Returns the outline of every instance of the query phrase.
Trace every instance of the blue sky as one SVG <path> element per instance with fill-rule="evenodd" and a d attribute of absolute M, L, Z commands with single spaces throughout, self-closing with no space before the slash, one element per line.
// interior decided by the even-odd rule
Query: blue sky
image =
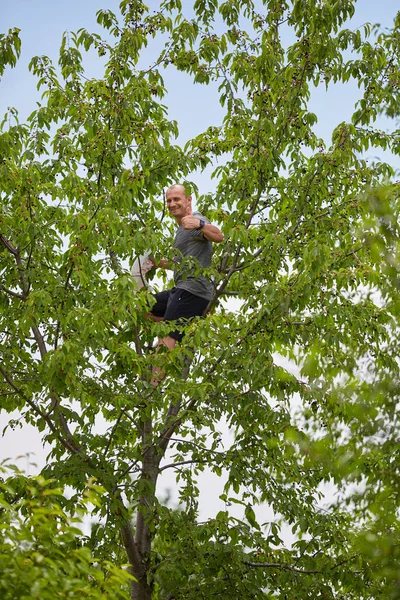
<path fill-rule="evenodd" d="M 36 107 L 36 103 L 40 98 L 35 79 L 28 71 L 29 60 L 35 55 L 47 55 L 57 62 L 62 33 L 67 30 L 74 31 L 83 28 L 101 33 L 101 28 L 96 22 L 96 13 L 99 9 L 106 8 L 118 13 L 119 0 L 71 0 L 64 2 L 57 0 L 1 0 L 0 32 L 5 32 L 11 27 L 21 28 L 22 49 L 21 59 L 15 69 L 8 69 L 0 83 L 0 116 L 10 105 L 17 108 L 23 121 Z M 168 108 L 170 118 L 178 120 L 180 133 L 179 142 L 183 143 L 211 125 L 218 125 L 223 117 L 223 110 L 220 105 L 215 87 L 192 83 L 186 75 L 171 69 L 165 74 L 165 82 L 169 92 L 164 101 Z M 359 92 L 354 84 L 335 85 L 327 92 L 321 87 L 313 92 L 310 107 L 318 115 L 317 134 L 329 143 L 332 131 L 338 123 L 350 119 Z M 367 22 L 380 23 L 384 28 L 392 25 L 397 6 L 396 0 L 357 0 L 355 14 L 349 26 L 354 29 Z M 215 189 L 215 183 L 210 182 L 210 169 L 193 177 L 203 193 Z M 101 61 L 94 51 L 86 62 L 91 76 L 101 76 Z M 156 41 L 149 44 L 148 55 L 155 57 L 160 45 Z M 152 11 L 158 7 L 158 0 L 148 0 L 147 4 Z M 380 123 L 381 128 L 390 128 L 393 124 L 383 119 Z M 184 0 L 183 4 L 189 9 L 193 2 Z M 400 168 L 398 158 L 394 165 Z"/>

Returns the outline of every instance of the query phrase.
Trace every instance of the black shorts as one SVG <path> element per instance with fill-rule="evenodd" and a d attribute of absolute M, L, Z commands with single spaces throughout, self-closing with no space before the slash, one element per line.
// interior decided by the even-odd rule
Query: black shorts
<path fill-rule="evenodd" d="M 164 318 L 164 321 L 176 321 L 179 325 L 183 325 L 186 321 L 196 316 L 201 316 L 206 308 L 209 302 L 208 300 L 195 295 L 183 289 L 173 287 L 172 289 L 153 294 L 156 300 L 150 312 L 155 316 Z M 182 340 L 184 333 L 180 331 L 172 331 L 168 335 L 179 342 Z"/>

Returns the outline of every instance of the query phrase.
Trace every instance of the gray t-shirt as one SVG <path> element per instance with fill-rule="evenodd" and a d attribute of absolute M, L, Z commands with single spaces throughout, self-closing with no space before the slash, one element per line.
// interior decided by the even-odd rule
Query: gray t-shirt
<path fill-rule="evenodd" d="M 201 230 L 186 230 L 180 225 L 176 232 L 173 247 L 177 249 L 175 261 L 185 263 L 176 266 L 174 272 L 174 281 L 177 288 L 184 289 L 197 296 L 209 300 L 213 297 L 214 288 L 212 282 L 199 273 L 202 267 L 207 268 L 211 266 L 212 248 L 212 243 L 204 238 Z M 194 212 L 193 216 L 203 220 L 207 223 L 211 222 L 198 212 Z M 193 257 L 195 265 L 191 265 L 184 257 Z"/>

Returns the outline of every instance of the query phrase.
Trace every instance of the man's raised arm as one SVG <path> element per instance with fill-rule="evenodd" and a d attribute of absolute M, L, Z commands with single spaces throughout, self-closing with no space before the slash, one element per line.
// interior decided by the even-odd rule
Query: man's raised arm
<path fill-rule="evenodd" d="M 182 217 L 181 225 L 187 230 L 200 229 L 201 226 L 201 231 L 205 239 L 212 242 L 216 243 L 220 243 L 224 240 L 224 236 L 222 232 L 214 225 L 210 223 L 204 223 L 202 228 L 201 225 L 201 220 L 193 215 Z"/>

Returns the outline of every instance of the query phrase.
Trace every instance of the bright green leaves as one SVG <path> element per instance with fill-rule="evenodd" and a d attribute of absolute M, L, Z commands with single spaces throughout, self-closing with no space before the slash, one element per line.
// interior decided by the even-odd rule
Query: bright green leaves
<path fill-rule="evenodd" d="M 59 66 L 61 67 L 61 74 L 66 81 L 71 76 L 76 79 L 83 71 L 82 56 L 76 46 L 77 35 L 73 33 L 65 32 L 62 38 L 60 50 Z"/>
<path fill-rule="evenodd" d="M 365 215 L 360 232 L 361 237 L 369 250 L 372 262 L 378 270 L 385 274 L 385 280 L 389 288 L 397 289 L 399 285 L 399 228 L 398 224 L 399 208 L 399 193 L 397 185 L 393 185 L 371 190 L 366 196 L 366 200 L 364 204 Z"/>
<path fill-rule="evenodd" d="M 237 25 L 239 22 L 241 14 L 242 14 L 247 18 L 254 14 L 254 10 L 255 6 L 253 0 L 246 0 L 243 2 L 236 0 L 231 0 L 220 3 L 219 7 L 219 11 L 224 20 L 228 26 Z"/>
<path fill-rule="evenodd" d="M 54 67 L 51 60 L 45 56 L 36 56 L 31 59 L 29 65 L 29 69 L 32 73 L 38 77 L 37 89 L 39 89 L 44 86 L 49 87 L 53 86 L 58 87 L 58 81 L 55 68 Z"/>
<path fill-rule="evenodd" d="M 99 34 L 90 33 L 84 29 L 79 29 L 77 34 L 74 38 L 77 46 L 83 46 L 83 47 L 87 53 L 93 45 L 97 50 L 99 56 L 104 56 L 107 48 L 108 48 L 108 44 L 103 40 Z"/>
<path fill-rule="evenodd" d="M 20 54 L 21 48 L 21 40 L 19 36 L 20 30 L 16 27 L 9 30 L 7 34 L 0 34 L 0 77 L 2 76 L 7 66 L 15 67 L 17 61 Z"/>
<path fill-rule="evenodd" d="M 121 2 L 122 18 L 106 9 L 96 15 L 105 37 L 82 30 L 62 37 L 59 76 L 50 58 L 35 57 L 30 67 L 44 93 L 42 103 L 22 125 L 13 109 L 5 116 L 0 137 L 1 219 L 0 271 L 1 275 L 2 408 L 17 409 L 53 443 L 50 470 L 79 490 L 85 487 L 88 472 L 101 478 L 106 501 L 93 497 L 96 515 L 107 520 L 107 526 L 95 525 L 89 543 L 119 564 L 119 532 L 122 526 L 130 562 L 150 567 L 139 576 L 157 600 L 172 595 L 188 600 L 200 597 L 263 598 L 272 593 L 281 598 L 390 597 L 398 531 L 398 432 L 399 276 L 398 191 L 390 164 L 366 162 L 361 154 L 379 149 L 399 153 L 398 133 L 373 127 L 382 109 L 394 115 L 398 107 L 397 29 L 369 38 L 372 29 L 342 30 L 343 23 L 354 13 L 354 2 L 265 1 L 259 9 L 251 2 L 198 0 L 189 8 L 177 0 L 164 1 L 153 13 L 142 2 Z M 191 173 L 215 163 L 216 191 L 197 198 L 197 206 L 224 229 L 225 242 L 215 248 L 211 270 L 220 299 L 206 319 L 197 319 L 188 326 L 186 341 L 171 351 L 154 349 L 154 340 L 169 334 L 170 325 L 144 319 L 153 302 L 150 292 L 138 291 L 128 272 L 135 257 L 151 250 L 156 258 L 170 257 L 172 227 L 164 222 L 163 190 L 172 182 L 191 180 Z M 222 117 L 181 148 L 176 145 L 179 123 L 168 119 L 164 67 L 184 73 L 190 82 L 215 86 L 215 102 L 223 107 Z M 352 82 L 359 86 L 359 99 L 349 123 L 338 117 L 330 141 L 317 137 L 317 110 L 310 105 L 313 86 Z M 198 517 L 201 476 L 214 475 L 225 506 L 214 518 Z M 168 469 L 176 471 L 180 513 L 158 502 L 157 476 Z M 2 64 L 13 65 L 19 50 L 16 32 L 0 39 Z M 85 78 L 86 52 L 97 52 L 105 64 L 101 78 Z M 136 543 L 145 548 L 140 560 L 129 554 L 135 544 L 126 532 L 134 509 L 139 505 Z M 106 594 L 109 589 L 77 552 L 67 566 L 79 565 Z M 164 370 L 165 379 L 156 391 L 149 383 L 153 366 Z M 159 44 L 152 67 L 146 63 L 149 44 Z M 341 494 L 330 500 L 324 495 L 332 481 Z M 133 509 L 123 510 L 120 491 Z M 286 542 L 287 525 L 296 539 Z M 362 493 L 347 487 L 363 483 Z M 37 586 L 30 595 L 46 593 Z"/>
<path fill-rule="evenodd" d="M 102 26 L 106 29 L 115 37 L 117 37 L 121 34 L 121 30 L 119 26 L 117 17 L 111 10 L 107 10 L 99 10 L 96 14 L 97 19 L 97 23 Z M 88 50 L 88 47 L 85 46 L 85 49 Z"/>
<path fill-rule="evenodd" d="M 318 2 L 295 0 L 293 3 L 293 8 L 288 22 L 293 25 L 298 36 L 319 33 L 322 31 L 337 32 L 339 28 L 345 21 L 353 16 L 355 9 L 354 4 L 351 0 L 347 0 L 339 3 L 334 0 L 330 0 Z"/>
<path fill-rule="evenodd" d="M 109 594 L 121 600 L 128 597 L 127 584 L 132 578 L 122 565 L 118 566 L 93 554 L 87 544 L 87 539 L 82 533 L 82 521 L 86 514 L 90 504 L 97 504 L 101 502 L 101 493 L 93 481 L 89 483 L 85 494 L 73 508 L 72 514 L 65 508 L 63 498 L 64 490 L 44 478 L 25 478 L 16 470 L 14 474 L 6 471 L 7 478 L 0 482 L 1 523 L 0 528 L 0 566 L 2 574 L 0 585 L 1 596 L 6 600 L 27 598 L 52 599 L 58 597 L 71 598 L 77 595 L 96 600 Z"/>
<path fill-rule="evenodd" d="M 245 512 L 245 516 L 251 527 L 253 527 L 259 530 L 259 526 L 256 520 L 255 512 L 254 511 L 252 507 L 248 504 L 246 507 Z"/>
<path fill-rule="evenodd" d="M 195 0 L 193 4 L 193 9 L 195 10 L 197 17 L 203 19 L 207 22 L 213 22 L 214 20 L 215 14 L 218 9 L 218 0 Z"/>

